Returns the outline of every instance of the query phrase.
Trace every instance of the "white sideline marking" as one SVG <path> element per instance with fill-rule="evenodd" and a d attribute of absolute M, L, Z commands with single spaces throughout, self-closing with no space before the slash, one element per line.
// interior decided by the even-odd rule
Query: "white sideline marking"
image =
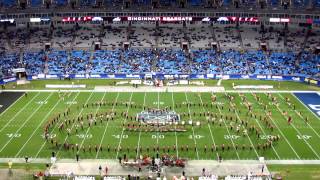
<path fill-rule="evenodd" d="M 99 144 L 99 147 L 95 158 L 96 160 L 100 151 L 100 149 L 102 145 L 103 141 L 105 137 L 106 132 L 109 125 L 109 121 L 107 121 L 107 125 L 105 127 L 103 135 Z M 117 101 L 120 93 L 118 92 L 115 100 L 114 101 L 114 102 L 112 109 L 112 113 L 114 110 L 115 104 Z"/>
<path fill-rule="evenodd" d="M 86 138 L 87 140 L 86 136 L 87 138 L 88 133 L 90 130 L 91 126 L 89 127 L 88 127 L 86 132 L 85 135 L 85 139 L 84 137 L 81 143 L 77 152 L 78 154 L 81 149 L 85 140 Z M 98 107 L 95 112 L 95 116 L 96 115 L 101 107 L 102 106 L 98 106 Z M 101 101 L 105 98 L 106 92 L 104 92 L 102 99 L 99 101 Z"/>
<path fill-rule="evenodd" d="M 117 149 L 117 153 L 115 158 L 117 159 L 119 154 L 120 147 L 122 140 L 123 134 L 125 129 L 123 126 L 121 135 Z M 133 93 L 134 92 L 131 92 L 130 101 L 129 99 L 130 104 L 131 104 Z M 130 106 L 129 104 L 126 112 L 127 114 L 129 111 Z M 124 119 L 124 123 L 126 123 L 127 119 L 125 117 Z"/>
<path fill-rule="evenodd" d="M 24 122 L 20 128 L 14 133 L 18 133 L 33 116 L 40 108 L 41 107 L 44 105 L 42 104 L 36 108 L 32 113 Z M 12 136 L 2 148 L 0 151 L 1 152 L 3 151 L 8 144 L 12 141 L 13 137 Z M 50 93 L 49 97 L 48 95 L 46 99 L 47 100 L 51 97 L 53 93 Z"/>
<path fill-rule="evenodd" d="M 256 93 L 320 93 L 317 91 L 299 91 L 291 90 L 293 91 L 287 90 L 221 90 L 214 93 L 225 93 L 223 92 L 230 93 Z M 77 89 L 71 90 L 45 90 L 41 89 L 35 90 L 24 89 L 22 90 L 4 90 L 0 91 L 1 92 L 106 92 L 108 90 L 94 90 L 96 89 L 90 90 L 81 90 Z M 152 90 L 152 88 L 148 89 L 143 89 L 143 91 L 139 89 L 135 92 L 185 92 L 186 88 L 190 88 L 190 86 L 186 86 L 186 87 L 179 86 L 179 87 L 183 87 L 177 91 L 169 91 L 165 88 L 157 88 L 157 91 Z M 117 91 L 124 92 L 128 92 L 126 91 L 122 91 L 126 89 L 122 88 L 124 87 L 118 88 L 119 87 L 109 86 L 112 87 L 113 92 L 119 92 Z M 210 89 L 210 86 L 205 86 L 205 87 L 209 87 L 209 89 L 203 89 L 204 87 L 201 87 L 201 92 L 212 92 L 212 89 Z M 194 90 L 189 92 L 199 92 L 199 87 L 197 87 L 198 91 Z M 132 88 L 131 85 L 130 88 Z"/>
<path fill-rule="evenodd" d="M 196 147 L 196 151 L 198 160 L 199 160 L 199 155 L 198 150 L 197 143 L 195 138 L 192 139 L 194 139 L 194 143 Z M 189 105 L 186 106 L 188 106 L 188 110 L 190 115 L 189 114 L 190 121 L 191 119 L 191 113 Z M 192 125 L 192 129 L 193 137 L 195 136 L 194 129 Z M 188 99 L 186 91 L 185 93 L 186 101 L 189 102 Z"/>
<path fill-rule="evenodd" d="M 24 148 L 26 145 L 31 139 L 37 131 L 42 125 L 43 123 L 48 117 L 56 107 L 61 101 L 61 99 L 59 99 L 56 103 L 46 115 L 38 125 L 34 130 L 33 128 L 33 133 L 30 135 L 28 139 L 23 145 L 18 152 L 14 157 L 16 158 Z"/>
<path fill-rule="evenodd" d="M 36 159 L 44 147 L 47 142 L 48 141 L 44 141 L 44 142 L 38 151 L 35 157 Z M 53 133 L 54 131 L 58 125 L 58 124 L 57 122 L 52 130 Z M 75 100 L 78 96 L 80 93 L 79 91 L 76 96 L 75 96 L 73 100 Z M 70 104 L 68 107 L 69 107 L 72 105 Z M 59 122 L 61 121 L 60 119 Z"/>
<path fill-rule="evenodd" d="M 27 107 L 28 107 L 31 102 L 37 97 L 39 97 L 37 96 L 41 93 L 39 91 L 37 95 L 36 95 L 26 104 L 16 113 L 15 114 L 5 125 L 5 126 L 2 127 L 0 131 L 0 134 L 9 124 L 10 122 L 11 124 L 11 120 L 12 121 Z M 2 115 L 5 113 L 3 112 L 1 115 Z M 8 107 L 7 109 L 9 109 Z"/>

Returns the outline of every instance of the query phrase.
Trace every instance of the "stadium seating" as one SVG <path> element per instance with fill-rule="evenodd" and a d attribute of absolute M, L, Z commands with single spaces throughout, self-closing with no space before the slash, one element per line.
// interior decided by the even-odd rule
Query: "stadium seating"
<path fill-rule="evenodd" d="M 158 72 L 168 73 L 170 74 L 187 73 L 189 72 L 189 68 L 188 63 L 183 51 L 182 50 L 164 49 L 165 50 L 160 50 L 157 61 L 157 68 Z"/>
<path fill-rule="evenodd" d="M 2 0 L 0 1 L 3 6 L 8 7 L 12 7 L 16 5 L 17 1 L 15 0 Z"/>
<path fill-rule="evenodd" d="M 21 64 L 19 60 L 19 55 L 16 53 L 12 53 L 14 54 L 4 54 L 0 55 L 0 60 L 1 58 L 0 65 L 0 70 L 1 70 L 4 77 L 8 76 L 12 76 L 13 75 L 11 70 L 15 68 L 21 67 Z"/>
<path fill-rule="evenodd" d="M 68 57 L 68 56 L 66 51 L 52 51 L 48 53 L 48 74 L 66 74 L 70 73 L 70 72 L 67 65 Z"/>
<path fill-rule="evenodd" d="M 24 53 L 23 57 L 23 61 L 25 65 L 26 71 L 29 75 L 35 75 L 44 73 L 45 65 L 45 56 L 43 51 L 39 51 L 41 52 L 28 52 Z"/>

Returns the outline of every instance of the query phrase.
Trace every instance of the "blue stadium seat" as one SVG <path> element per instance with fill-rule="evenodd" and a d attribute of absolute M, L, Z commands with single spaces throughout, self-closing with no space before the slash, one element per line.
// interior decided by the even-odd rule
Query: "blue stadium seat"
<path fill-rule="evenodd" d="M 56 4 L 59 6 L 63 6 L 68 4 L 68 0 L 56 0 Z"/>
<path fill-rule="evenodd" d="M 80 5 L 83 6 L 91 6 L 96 4 L 96 0 L 80 0 Z"/>
<path fill-rule="evenodd" d="M 279 6 L 280 2 L 277 0 L 270 0 L 270 2 L 269 2 L 272 7 L 276 7 Z"/>
<path fill-rule="evenodd" d="M 33 7 L 37 7 L 41 6 L 43 1 L 41 0 L 31 0 L 30 3 L 31 6 Z"/>
<path fill-rule="evenodd" d="M 188 2 L 193 6 L 198 6 L 202 5 L 202 0 L 189 0 Z"/>
<path fill-rule="evenodd" d="M 17 5 L 17 1 L 15 0 L 2 0 L 0 1 L 1 3 L 2 4 L 6 7 L 11 7 Z"/>

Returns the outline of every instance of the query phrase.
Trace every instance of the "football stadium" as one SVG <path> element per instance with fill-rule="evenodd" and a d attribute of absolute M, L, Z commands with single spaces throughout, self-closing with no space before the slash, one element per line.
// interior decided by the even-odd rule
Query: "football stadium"
<path fill-rule="evenodd" d="M 146 179 L 165 180 L 169 179 L 178 180 L 320 180 L 320 0 L 314 0 L 168 0 L 42 0 L 0 0 L 0 180 L 40 179 L 53 180 L 132 180 Z"/>

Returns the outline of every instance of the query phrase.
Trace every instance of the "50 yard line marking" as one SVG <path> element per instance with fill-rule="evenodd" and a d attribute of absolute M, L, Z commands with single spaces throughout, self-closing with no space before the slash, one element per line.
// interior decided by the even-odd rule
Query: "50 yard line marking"
<path fill-rule="evenodd" d="M 198 160 L 199 160 L 199 156 L 197 144 L 196 140 L 193 125 L 192 127 L 192 131 L 193 135 L 194 143 L 196 147 L 196 152 Z M 187 103 L 187 105 L 189 113 L 189 119 L 192 120 L 191 117 L 191 113 L 189 105 L 188 96 L 187 98 L 187 94 L 185 91 L 185 96 Z"/>
<path fill-rule="evenodd" d="M 176 145 L 176 149 L 177 159 L 179 157 L 178 142 L 176 128 L 176 123 L 175 126 L 175 137 Z M 172 108 L 174 112 L 176 110 L 174 109 L 175 107 L 173 95 L 173 92 L 171 92 L 172 96 L 171 94 L 172 98 L 172 106 L 174 108 Z"/>
<path fill-rule="evenodd" d="M 78 154 L 81 149 L 86 138 L 83 138 L 82 142 L 81 143 L 77 152 Z M 98 108 L 97 107 L 94 115 L 94 118 L 96 118 L 96 115 L 101 107 L 101 105 L 99 105 Z M 85 137 L 87 137 L 87 135 L 90 130 L 91 126 L 89 128 L 88 126 L 86 133 L 85 132 Z M 105 98 L 106 92 L 107 91 L 105 91 L 101 100 L 100 101 L 100 102 Z"/>
<path fill-rule="evenodd" d="M 26 104 L 16 113 L 15 114 L 5 125 L 5 126 L 2 127 L 0 131 L 0 133 L 15 119 L 25 108 L 29 106 L 29 105 L 35 98 L 39 96 L 40 92 L 38 92 L 37 95 L 36 95 Z"/>
<path fill-rule="evenodd" d="M 42 104 L 36 108 L 32 113 L 25 121 L 15 133 L 18 133 L 33 116 L 44 104 Z M 13 137 L 13 135 L 1 149 L 0 152 L 2 152 L 8 144 L 12 141 Z M 52 95 L 52 91 L 49 96 L 46 96 L 48 97 L 44 100 L 47 101 Z"/>
<path fill-rule="evenodd" d="M 117 159 L 119 154 L 120 147 L 122 140 L 123 135 L 125 128 L 124 126 L 122 129 L 122 130 L 119 142 L 117 149 L 117 153 L 115 158 Z M 129 110 L 131 104 L 133 93 L 132 91 L 131 94 L 129 102 L 130 104 L 128 106 L 126 114 L 127 113 L 129 112 Z M 125 124 L 127 119 L 125 118 L 124 118 L 124 122 Z"/>
<path fill-rule="evenodd" d="M 47 142 L 48 141 L 44 141 L 44 142 L 41 146 L 36 155 L 35 157 L 36 159 L 44 147 Z M 58 125 L 61 120 L 60 118 L 59 121 L 56 123 L 51 132 L 55 132 L 54 131 Z M 75 97 L 74 97 L 72 101 L 76 101 L 74 100 L 77 98 L 80 93 L 79 91 Z M 68 108 L 70 108 L 72 104 L 69 104 Z"/>
<path fill-rule="evenodd" d="M 99 147 L 97 153 L 95 157 L 97 160 L 100 150 L 100 149 L 102 145 L 103 141 L 105 137 L 105 135 L 107 131 L 107 129 L 109 125 L 109 121 L 107 121 L 107 125 L 105 127 L 103 135 L 99 144 Z M 119 95 L 119 92 L 118 92 L 115 100 L 114 101 L 114 102 L 112 109 L 112 113 L 114 110 L 116 102 L 117 103 Z"/>
<path fill-rule="evenodd" d="M 67 137 L 65 138 L 63 143 L 61 145 L 56 154 L 56 156 L 57 158 L 59 153 L 60 153 L 64 143 L 66 143 L 67 140 L 69 136 L 65 136 Z M 94 91 L 92 91 L 90 95 L 87 99 L 85 103 L 83 104 L 87 104 L 91 98 L 93 94 Z M 83 105 L 82 108 L 78 115 L 75 117 L 78 118 L 80 116 L 84 109 Z M 71 127 L 71 132 L 75 124 L 74 122 L 73 125 Z"/>
<path fill-rule="evenodd" d="M 138 138 L 137 153 L 136 158 L 137 160 L 140 152 L 140 142 L 142 129 L 141 127 L 140 130 Z M 143 109 L 144 109 L 146 97 L 146 91 L 144 94 L 144 102 L 142 108 Z M 140 121 L 139 123 L 141 123 Z"/>

